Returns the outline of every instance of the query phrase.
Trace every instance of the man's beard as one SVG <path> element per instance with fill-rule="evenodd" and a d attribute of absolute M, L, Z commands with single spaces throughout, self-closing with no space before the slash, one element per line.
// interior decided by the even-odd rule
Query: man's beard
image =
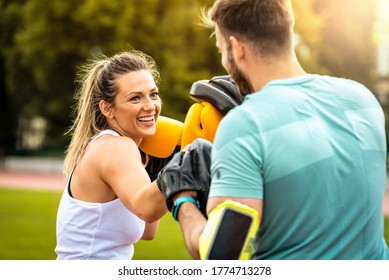
<path fill-rule="evenodd" d="M 249 81 L 244 73 L 238 68 L 232 55 L 232 51 L 228 51 L 228 71 L 231 76 L 235 82 L 238 88 L 241 95 L 245 96 L 254 92 L 255 91 L 252 85 Z"/>

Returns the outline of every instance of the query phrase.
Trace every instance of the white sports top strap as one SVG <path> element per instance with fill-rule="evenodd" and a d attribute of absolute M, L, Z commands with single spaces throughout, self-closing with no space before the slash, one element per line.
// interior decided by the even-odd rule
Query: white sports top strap
<path fill-rule="evenodd" d="M 110 134 L 116 136 L 120 136 L 120 134 L 113 130 L 109 129 L 105 130 L 102 131 L 91 139 L 91 142 L 95 140 L 104 135 Z"/>

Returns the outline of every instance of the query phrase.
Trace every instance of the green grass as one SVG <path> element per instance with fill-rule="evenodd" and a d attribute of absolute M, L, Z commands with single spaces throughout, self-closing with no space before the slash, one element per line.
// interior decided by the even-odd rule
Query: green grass
<path fill-rule="evenodd" d="M 384 226 L 384 236 L 387 244 L 389 245 L 389 216 L 387 217 L 385 217 Z"/>
<path fill-rule="evenodd" d="M 0 260 L 51 260 L 57 258 L 54 250 L 56 245 L 55 228 L 57 208 L 59 203 L 62 192 L 25 190 L 0 187 Z M 173 220 L 169 213 L 162 218 L 157 235 L 153 241 L 140 241 L 135 244 L 135 250 L 134 259 L 147 260 L 170 260 L 191 259 L 185 247 L 179 224 Z"/>
<path fill-rule="evenodd" d="M 135 244 L 135 253 L 133 259 L 140 260 L 186 260 L 192 259 L 189 254 L 186 248 L 181 231 L 179 224 L 175 221 L 169 213 L 162 218 L 156 237 L 150 241 L 144 241 L 142 240 Z"/>
<path fill-rule="evenodd" d="M 55 227 L 57 208 L 60 200 L 61 192 L 45 191 L 23 190 L 0 187 L 0 260 L 51 260 L 56 258 L 54 250 L 56 244 L 55 233 Z M 134 259 L 141 260 L 176 260 L 191 259 L 185 247 L 179 224 L 173 220 L 169 213 L 162 218 L 158 232 L 154 240 L 150 241 L 140 241 L 135 244 L 135 252 Z M 385 239 L 389 245 L 389 217 L 385 217 Z"/>
<path fill-rule="evenodd" d="M 36 259 L 55 259 L 54 247 L 55 245 L 55 227 L 56 211 L 60 197 L 59 193 L 53 192 L 42 192 L 21 190 L 13 189 L 15 190 L 0 188 L 0 259 L 23 259 L 27 260 Z"/>

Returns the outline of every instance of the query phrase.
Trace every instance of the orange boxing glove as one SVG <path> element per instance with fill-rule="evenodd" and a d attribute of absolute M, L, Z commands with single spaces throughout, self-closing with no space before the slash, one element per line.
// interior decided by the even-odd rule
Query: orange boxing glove
<path fill-rule="evenodd" d="M 155 157 L 162 158 L 166 158 L 170 156 L 173 152 L 177 146 L 181 146 L 181 140 L 183 128 L 184 124 L 177 120 L 163 116 L 159 116 L 157 120 L 156 129 L 156 133 L 152 136 L 144 137 L 140 145 L 140 149 L 147 154 Z"/>
<path fill-rule="evenodd" d="M 194 83 L 193 84 L 190 91 L 190 97 L 198 102 L 192 105 L 188 111 L 184 123 L 182 138 L 182 148 L 193 142 L 192 141 L 197 138 L 204 138 L 212 142 L 213 142 L 219 122 L 229 110 L 242 103 L 243 97 L 239 92 L 234 82 L 229 75 L 224 76 L 218 76 L 214 77 L 210 80 L 201 80 Z"/>
<path fill-rule="evenodd" d="M 181 139 L 183 127 L 183 123 L 174 119 L 162 116 L 159 116 L 157 120 L 156 129 L 156 133 L 152 136 L 144 137 L 140 145 L 140 150 L 145 168 L 152 182 L 157 178 L 159 172 L 169 161 L 173 157 L 175 153 L 180 151 L 181 147 Z"/>
<path fill-rule="evenodd" d="M 211 104 L 207 102 L 202 102 L 193 104 L 188 111 L 184 122 L 182 138 L 182 148 L 191 143 L 197 138 L 203 138 L 211 142 L 213 142 L 219 122 L 223 117 L 222 113 Z"/>

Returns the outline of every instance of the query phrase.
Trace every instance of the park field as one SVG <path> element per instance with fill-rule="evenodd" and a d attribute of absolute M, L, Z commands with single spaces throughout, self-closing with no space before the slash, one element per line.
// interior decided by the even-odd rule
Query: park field
<path fill-rule="evenodd" d="M 55 230 L 56 214 L 58 205 L 62 192 L 54 191 L 42 191 L 15 189 L 0 187 L 0 260 L 52 260 L 56 258 L 54 250 L 56 244 L 55 235 Z M 157 235 L 153 241 L 140 241 L 135 244 L 135 252 L 134 259 L 139 260 L 186 260 L 191 258 L 186 249 L 183 240 L 179 224 L 173 220 L 169 213 L 162 218 Z M 389 244 L 389 217 L 385 217 L 385 239 Z"/>
<path fill-rule="evenodd" d="M 62 192 L 54 191 L 45 191 L 25 190 L 13 188 L 0 187 L 0 260 L 52 260 L 56 258 L 54 250 L 56 244 L 55 233 L 56 213 Z M 135 250 L 134 259 L 143 260 L 186 260 L 191 258 L 185 247 L 179 224 L 173 220 L 169 213 L 162 218 L 160 225 L 159 230 L 154 240 L 150 241 L 140 241 L 135 244 Z"/>

